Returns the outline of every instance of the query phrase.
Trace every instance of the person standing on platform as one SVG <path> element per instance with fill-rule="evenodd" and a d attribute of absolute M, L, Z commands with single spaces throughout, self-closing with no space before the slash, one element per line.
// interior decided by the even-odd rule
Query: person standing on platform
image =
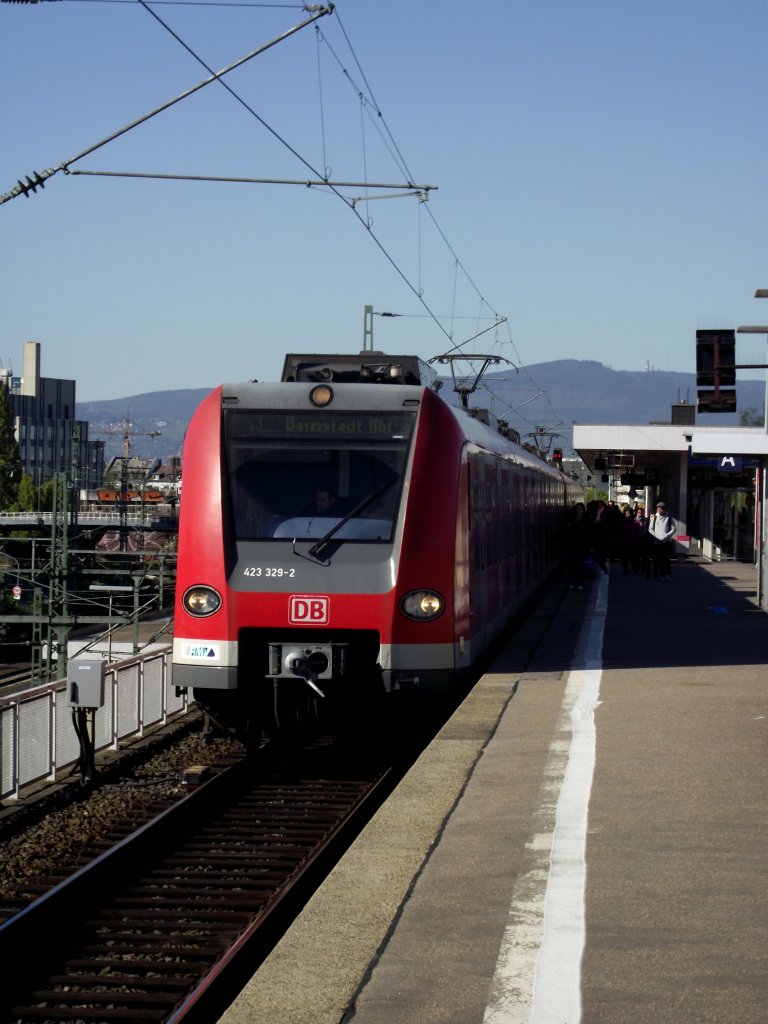
<path fill-rule="evenodd" d="M 622 511 L 618 506 L 614 500 L 608 500 L 605 512 L 607 531 L 607 540 L 608 544 L 607 555 L 608 560 L 618 560 L 620 557 L 621 541 L 621 536 L 623 521 L 623 515 Z"/>
<path fill-rule="evenodd" d="M 650 580 L 652 567 L 651 552 L 652 540 L 648 532 L 648 526 L 649 522 L 648 518 L 645 514 L 644 506 L 638 505 L 635 517 L 636 521 L 642 527 L 639 548 L 640 571 L 646 580 Z"/>
<path fill-rule="evenodd" d="M 656 578 L 663 581 L 671 582 L 671 562 L 674 550 L 674 538 L 677 532 L 677 525 L 674 519 L 668 513 L 664 501 L 657 501 L 655 514 L 649 517 L 648 530 L 652 545 L 651 552 L 654 564 Z"/>
<path fill-rule="evenodd" d="M 592 518 L 592 539 L 594 559 L 602 573 L 608 573 L 608 559 L 611 540 L 609 518 L 606 504 L 601 498 L 591 504 Z"/>
<path fill-rule="evenodd" d="M 632 509 L 626 504 L 623 511 L 623 521 L 621 525 L 620 544 L 620 557 L 624 575 L 628 574 L 630 570 L 635 574 L 639 572 L 641 563 L 641 546 L 645 532 L 645 527 L 636 517 Z"/>

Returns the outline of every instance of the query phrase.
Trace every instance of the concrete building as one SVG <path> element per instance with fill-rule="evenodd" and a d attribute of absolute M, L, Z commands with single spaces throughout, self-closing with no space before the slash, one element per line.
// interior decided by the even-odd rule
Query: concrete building
<path fill-rule="evenodd" d="M 59 473 L 71 474 L 74 468 L 78 477 L 74 484 L 79 488 L 99 485 L 104 478 L 104 442 L 88 440 L 88 422 L 75 419 L 75 381 L 43 377 L 40 371 L 40 343 L 28 340 L 23 347 L 23 368 L 21 376 L 15 376 L 10 369 L 0 369 L 0 382 L 7 390 L 14 419 L 15 434 L 19 447 L 23 473 L 31 477 L 36 486 L 43 484 Z"/>

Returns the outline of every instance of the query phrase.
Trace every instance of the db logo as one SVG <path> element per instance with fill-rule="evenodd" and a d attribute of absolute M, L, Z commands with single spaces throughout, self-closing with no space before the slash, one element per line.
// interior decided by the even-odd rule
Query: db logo
<path fill-rule="evenodd" d="M 305 595 L 292 595 L 289 599 L 289 623 L 294 624 L 302 624 L 323 625 L 329 623 L 330 609 L 330 600 L 329 596 Z"/>

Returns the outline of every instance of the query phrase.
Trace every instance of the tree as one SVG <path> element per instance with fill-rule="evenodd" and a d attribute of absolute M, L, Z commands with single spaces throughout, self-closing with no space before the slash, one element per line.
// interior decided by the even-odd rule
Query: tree
<path fill-rule="evenodd" d="M 54 481 L 50 479 L 39 487 L 38 492 L 38 510 L 49 511 L 53 511 L 54 497 Z"/>
<path fill-rule="evenodd" d="M 6 510 L 13 504 L 20 481 L 21 462 L 18 444 L 15 438 L 13 416 L 8 393 L 5 387 L 0 384 L 0 510 Z"/>
<path fill-rule="evenodd" d="M 588 485 L 586 492 L 586 502 L 588 503 L 593 501 L 602 500 L 606 502 L 609 500 L 609 494 L 607 490 L 599 488 L 594 485 Z"/>
<path fill-rule="evenodd" d="M 19 482 L 14 500 L 9 511 L 18 512 L 31 512 L 38 510 L 39 488 L 35 486 L 31 476 L 24 474 Z"/>
<path fill-rule="evenodd" d="M 742 410 L 740 414 L 739 424 L 742 426 L 762 426 L 764 423 L 764 417 L 763 412 L 754 406 L 750 406 Z"/>

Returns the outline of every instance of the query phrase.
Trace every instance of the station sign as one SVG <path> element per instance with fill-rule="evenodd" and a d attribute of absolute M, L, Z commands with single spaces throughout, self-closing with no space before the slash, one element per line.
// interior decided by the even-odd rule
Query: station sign
<path fill-rule="evenodd" d="M 753 457 L 746 457 L 742 455 L 717 455 L 697 456 L 689 451 L 688 466 L 712 468 L 721 473 L 739 473 L 747 469 L 756 468 L 759 464 L 759 460 Z"/>
<path fill-rule="evenodd" d="M 719 458 L 717 467 L 720 472 L 742 472 L 744 465 L 744 460 L 739 456 L 723 456 Z"/>

